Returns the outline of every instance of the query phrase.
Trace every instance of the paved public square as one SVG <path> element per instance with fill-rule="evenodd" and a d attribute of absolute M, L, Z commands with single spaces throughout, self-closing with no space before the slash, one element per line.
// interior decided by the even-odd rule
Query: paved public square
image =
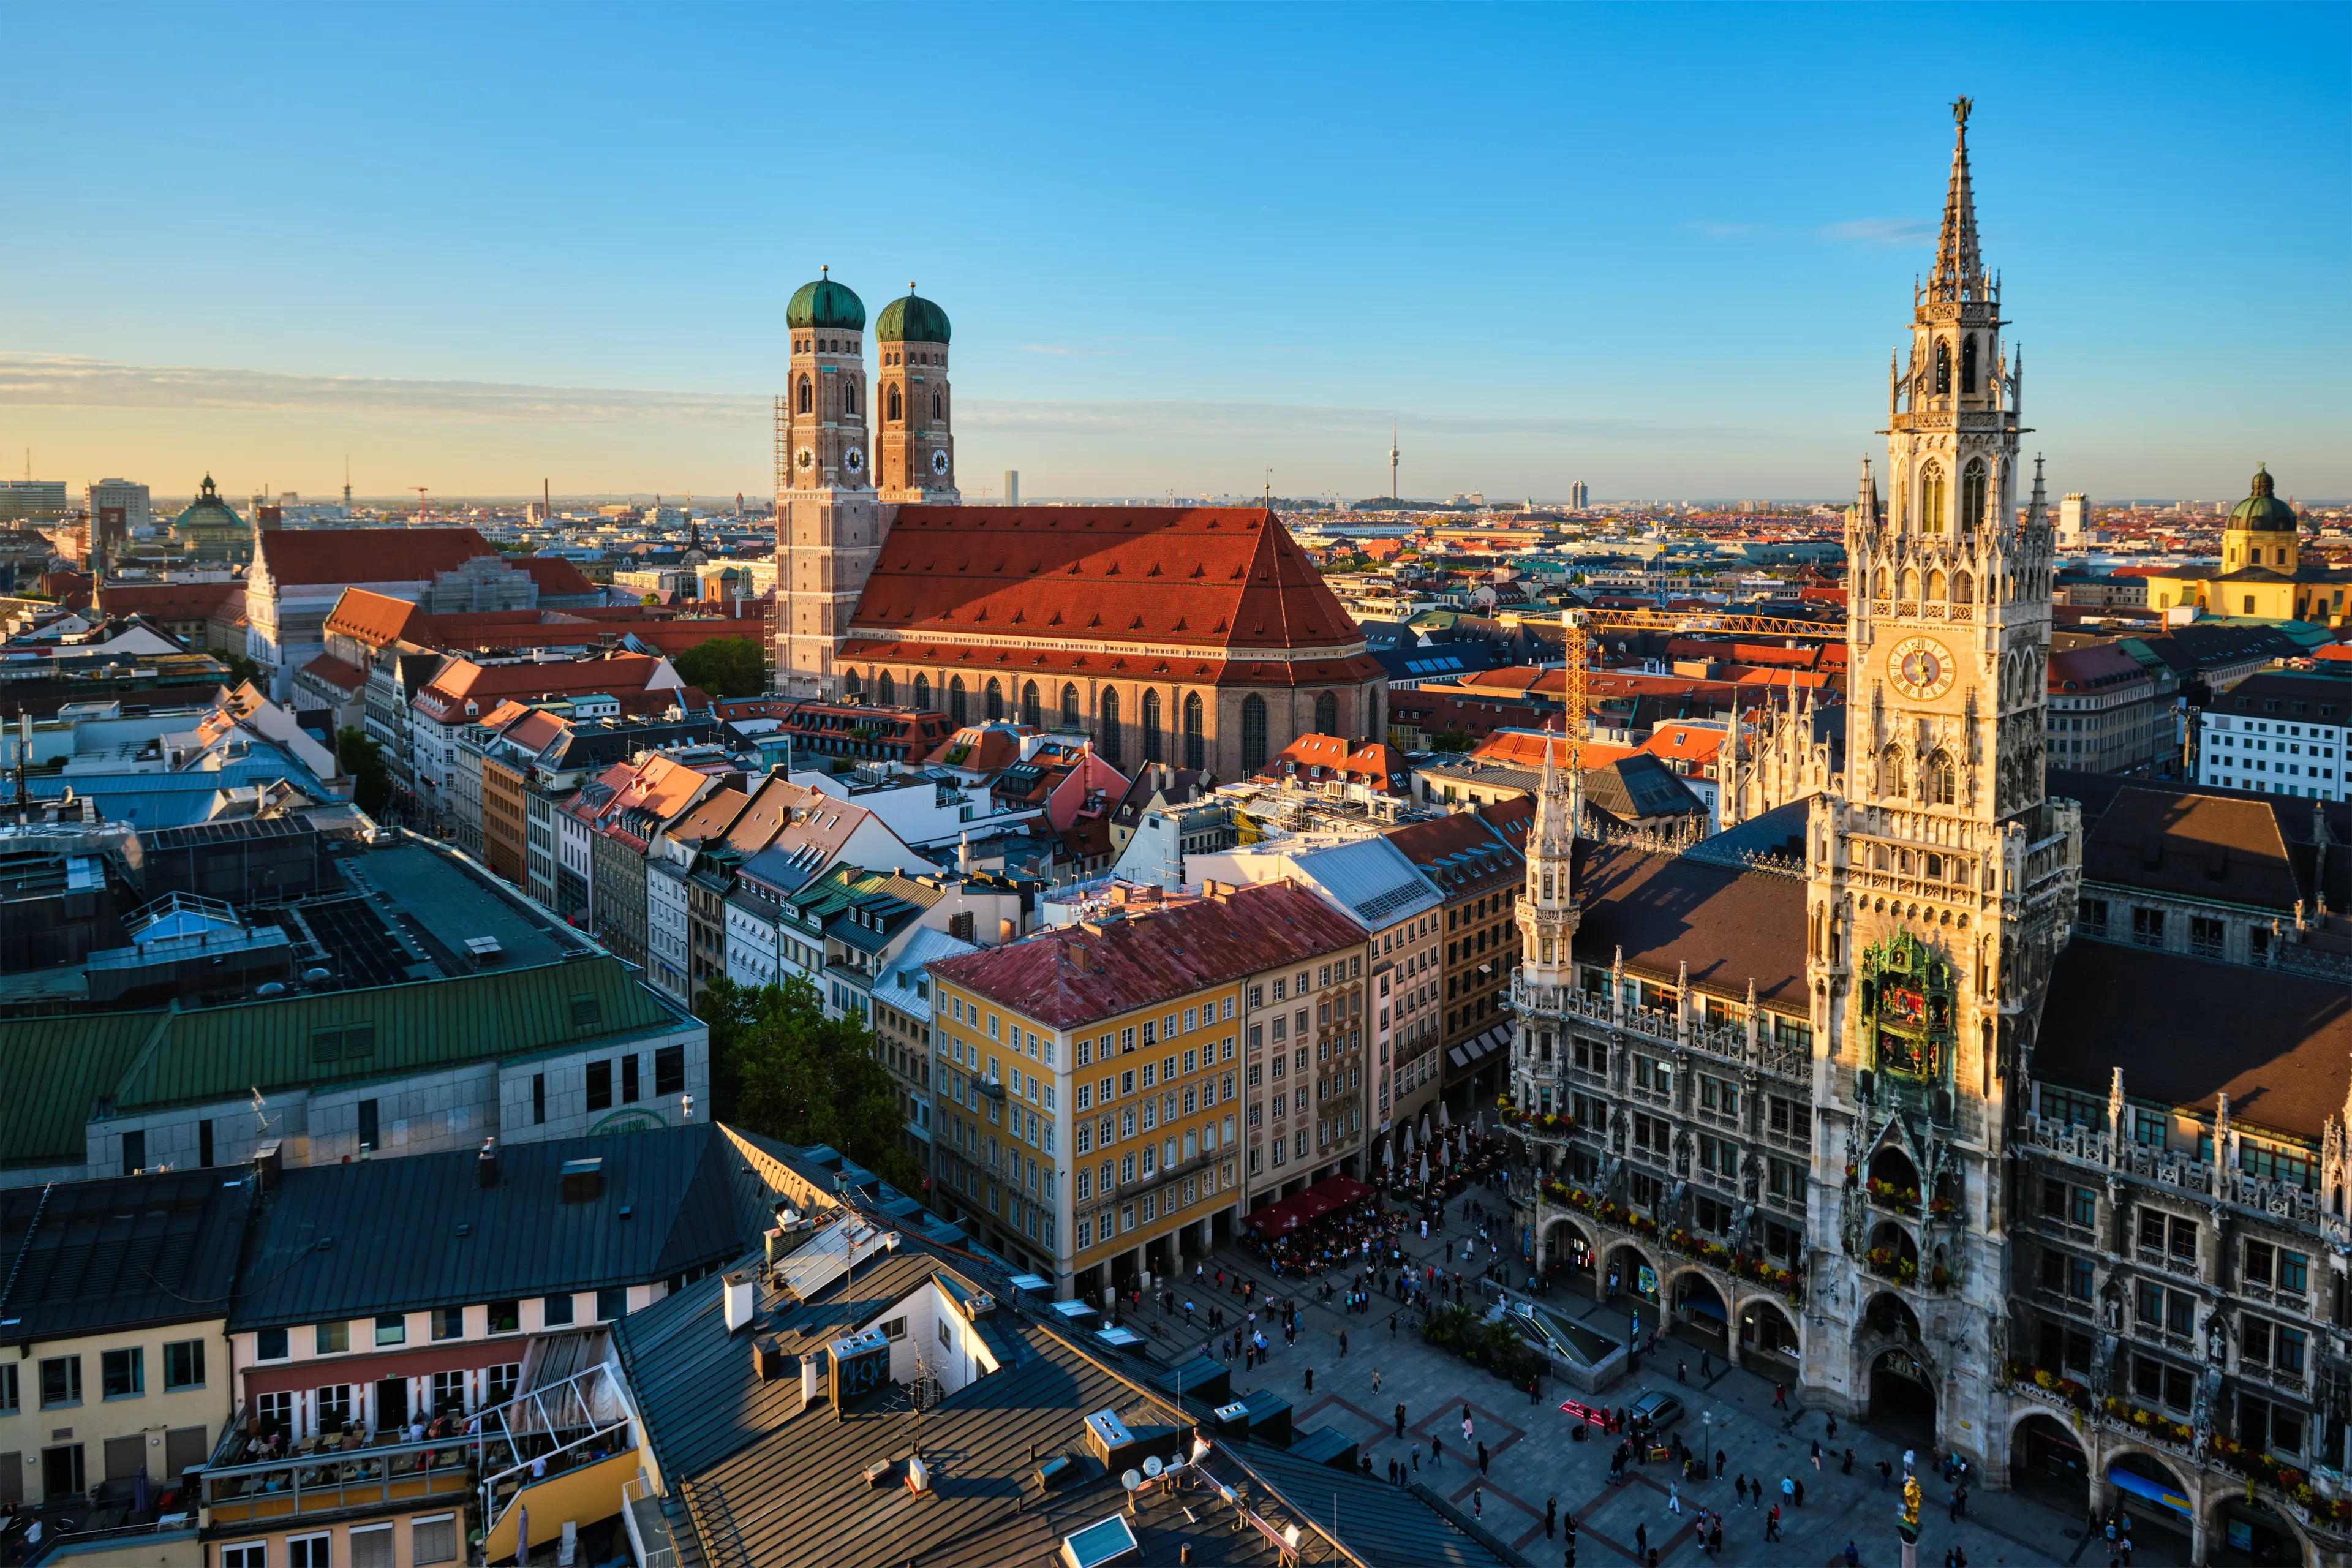
<path fill-rule="evenodd" d="M 1234 1389 L 1270 1388 L 1291 1402 L 1297 1430 L 1331 1426 L 1363 1443 L 1375 1476 L 1385 1479 L 1391 1458 L 1411 1468 L 1419 1442 L 1419 1479 L 1453 1502 L 1488 1531 L 1541 1568 L 1566 1562 L 1565 1529 L 1546 1542 L 1546 1501 L 1579 1521 L 1579 1565 L 1634 1563 L 1638 1528 L 1665 1564 L 1706 1562 L 1696 1530 L 1699 1508 L 1724 1514 L 1723 1563 L 1842 1564 L 1850 1540 L 1864 1565 L 1895 1568 L 1903 1559 L 1895 1525 L 1905 1439 L 1842 1421 L 1832 1444 L 1822 1410 L 1805 1408 L 1792 1388 L 1788 1411 L 1773 1409 L 1773 1384 L 1711 1359 L 1711 1376 L 1699 1378 L 1700 1342 L 1664 1339 L 1635 1373 L 1594 1400 L 1622 1406 L 1647 1388 L 1676 1393 L 1691 1413 L 1676 1428 L 1692 1449 L 1726 1454 L 1724 1479 L 1683 1482 L 1675 1466 L 1633 1467 L 1619 1486 L 1606 1480 L 1614 1441 L 1594 1428 L 1585 1443 L 1571 1438 L 1577 1421 L 1559 1407 L 1576 1392 L 1558 1379 L 1546 1379 L 1541 1401 L 1421 1341 L 1408 1311 L 1389 1330 L 1394 1300 L 1376 1294 L 1371 1312 L 1353 1316 L 1268 1273 L 1255 1257 L 1229 1247 L 1208 1258 L 1206 1289 L 1190 1279 L 1164 1282 L 1204 1311 L 1213 1298 L 1234 1314 L 1234 1300 L 1213 1289 L 1216 1268 L 1257 1281 L 1261 1292 L 1305 1302 L 1297 1344 L 1288 1347 L 1266 1313 L 1258 1321 L 1271 1346 L 1268 1363 L 1247 1373 L 1233 1363 Z M 1970 1489 L 1966 1518 L 1948 1519 L 1948 1485 L 1918 1449 L 1923 1497 L 1917 1564 L 1938 1568 L 1957 1545 L 1969 1564 L 2106 1564 L 2105 1542 L 2091 1539 L 2082 1514 L 2032 1495 Z M 1504 1205 L 1501 1194 L 1475 1189 L 1448 1205 L 1447 1237 L 1405 1244 L 1413 1261 L 1442 1263 L 1441 1247 L 1475 1231 L 1465 1210 L 1475 1199 L 1491 1214 Z M 1215 1359 L 1217 1336 L 1156 1315 L 1148 1302 L 1138 1323 L 1165 1354 L 1201 1345 Z M 1577 1296 L 1553 1296 L 1547 1305 L 1622 1339 L 1630 1329 L 1627 1312 Z M 2186 1563 L 2187 1541 L 2141 1526 L 2135 1533 L 2135 1564 Z M 1783 1509 L 1781 1541 L 1765 1542 L 1765 1516 L 1785 1477 L 1803 1482 L 1803 1506 Z M 1489 1460 L 1484 1478 L 1460 1431 L 1465 1402 Z M 1740 1507 L 1732 1478 L 1743 1474 L 1768 1486 L 1767 1501 Z M 1892 1488 L 1881 1489 L 1880 1459 L 1895 1468 Z M 1406 1436 L 1396 1437 L 1394 1409 L 1405 1405 Z M 1852 1475 L 1839 1473 L 1846 1447 L 1856 1456 Z M 1690 1384 L 1676 1387 L 1677 1361 L 1686 1363 Z M 1811 1452 L 1817 1438 L 1824 1452 L 1817 1471 Z M 1670 1507 L 1670 1483 L 1679 1492 L 1680 1514 Z"/>

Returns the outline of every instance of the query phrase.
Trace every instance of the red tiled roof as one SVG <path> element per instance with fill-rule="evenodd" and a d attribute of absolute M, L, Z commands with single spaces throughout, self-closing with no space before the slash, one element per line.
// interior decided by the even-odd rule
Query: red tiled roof
<path fill-rule="evenodd" d="M 257 535 L 254 571 L 282 585 L 430 581 L 437 573 L 458 570 L 467 561 L 499 552 L 471 527 L 268 531 Z"/>
<path fill-rule="evenodd" d="M 536 581 L 542 594 L 562 595 L 592 594 L 597 591 L 596 585 L 585 577 L 572 562 L 558 557 L 532 556 L 510 559 L 508 564 L 528 574 Z"/>
<path fill-rule="evenodd" d="M 426 717 L 448 723 L 462 716 L 469 700 L 485 712 L 502 698 L 535 699 L 644 691 L 665 662 L 649 655 L 622 654 L 592 660 L 485 665 L 461 658 L 449 660 L 417 696 L 413 705 Z"/>
<path fill-rule="evenodd" d="M 213 616 L 246 591 L 242 582 L 215 583 L 144 584 L 110 584 L 105 590 L 106 609 L 110 615 L 140 615 L 152 621 L 188 620 Z"/>
<path fill-rule="evenodd" d="M 324 624 L 326 637 L 349 637 L 379 647 L 401 641 L 428 643 L 433 618 L 413 602 L 357 588 L 347 588 L 338 598 Z"/>
<path fill-rule="evenodd" d="M 1019 679 L 1086 673 L 1143 679 L 1170 679 L 1227 686 L 1304 687 L 1356 683 L 1382 674 L 1382 666 L 1368 653 L 1342 658 L 1273 660 L 1220 657 L 1216 652 L 1157 654 L 1146 650 L 1132 654 L 1074 653 L 1052 647 L 969 647 L 907 637 L 887 641 L 854 640 L 847 644 L 843 658 L 855 662 L 929 668 L 942 690 L 952 677 L 961 673 L 975 696 L 992 674 L 1006 683 L 1008 705 Z"/>
<path fill-rule="evenodd" d="M 1333 596 L 1312 562 L 1268 511 L 1259 509 L 908 506 L 898 511 L 853 619 L 853 635 L 981 632 L 1047 640 L 1066 637 L 1225 650 L 1361 647 L 1361 634 Z"/>
<path fill-rule="evenodd" d="M 1267 883 L 1119 921 L 1053 928 L 1018 942 L 938 962 L 929 967 L 938 979 L 1055 1028 L 1084 1025 L 1287 963 L 1362 945 L 1363 932 L 1348 918 L 1310 892 L 1281 883 Z"/>
<path fill-rule="evenodd" d="M 722 638 L 744 638 L 764 645 L 768 634 L 764 620 L 756 618 L 680 618 L 632 624 L 616 629 L 667 655 L 679 654 L 708 641 Z"/>
<path fill-rule="evenodd" d="M 1402 754 L 1383 742 L 1366 742 L 1359 746 L 1341 737 L 1307 733 L 1292 742 L 1260 772 L 1259 777 L 1304 776 L 1312 782 L 1327 776 L 1367 781 L 1384 791 L 1406 794 L 1408 771 Z"/>
<path fill-rule="evenodd" d="M 346 661 L 329 655 L 322 654 L 315 657 L 303 667 L 303 673 L 346 692 L 353 692 L 364 686 L 367 677 L 365 672 Z"/>
<path fill-rule="evenodd" d="M 1470 755 L 1478 759 L 1538 770 L 1543 766 L 1548 742 L 1555 762 L 1565 767 L 1568 758 L 1566 737 L 1525 730 L 1496 731 L 1476 747 Z M 1587 740 L 1581 748 L 1582 765 L 1596 768 L 1634 754 L 1640 749 Z"/>

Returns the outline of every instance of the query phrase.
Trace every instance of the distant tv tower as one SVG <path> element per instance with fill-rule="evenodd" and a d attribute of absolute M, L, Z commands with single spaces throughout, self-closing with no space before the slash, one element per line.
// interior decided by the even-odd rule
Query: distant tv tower
<path fill-rule="evenodd" d="M 1398 483 L 1399 454 L 1396 427 L 1392 423 L 1391 445 L 1389 454 L 1391 468 L 1391 502 L 1399 500 Z"/>
<path fill-rule="evenodd" d="M 342 503 L 343 514 L 346 519 L 350 518 L 352 508 L 352 489 L 349 458 L 347 454 L 346 458 L 346 474 L 342 490 Z"/>

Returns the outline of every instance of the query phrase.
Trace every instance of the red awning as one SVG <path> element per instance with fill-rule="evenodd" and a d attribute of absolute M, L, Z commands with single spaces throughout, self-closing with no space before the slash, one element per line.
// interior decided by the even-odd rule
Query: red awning
<path fill-rule="evenodd" d="M 1313 1185 L 1302 1196 L 1319 1194 L 1327 1200 L 1326 1209 L 1340 1206 L 1371 1196 L 1371 1189 L 1361 1182 L 1343 1175 L 1335 1175 Z"/>

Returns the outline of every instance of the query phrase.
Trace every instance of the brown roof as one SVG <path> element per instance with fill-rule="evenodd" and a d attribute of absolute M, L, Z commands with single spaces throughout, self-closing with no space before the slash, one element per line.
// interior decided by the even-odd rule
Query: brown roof
<path fill-rule="evenodd" d="M 1216 650 L 1360 647 L 1363 638 L 1308 558 L 1268 510 L 1250 508 L 908 507 L 899 510 L 853 619 L 855 628 L 904 637 L 923 633 L 982 631 L 1051 640 L 1066 637 Z"/>
<path fill-rule="evenodd" d="M 1439 871 L 1438 875 L 1449 901 L 1517 883 L 1525 868 L 1522 850 L 1478 813 L 1461 812 L 1387 829 L 1383 835 L 1417 867 L 1427 874 L 1454 855 L 1494 851 L 1496 864 L 1492 870 L 1482 869 L 1456 883 Z"/>
<path fill-rule="evenodd" d="M 323 625 L 326 637 L 347 636 L 380 647 L 401 640 L 424 644 L 431 640 L 429 629 L 434 618 L 414 602 L 362 589 L 347 588 L 338 598 Z"/>
<path fill-rule="evenodd" d="M 2184 954 L 2078 938 L 2058 958 L 2032 1059 L 2033 1076 L 2104 1098 L 2115 1066 L 2123 1067 L 2126 1095 L 2212 1111 L 2221 1092 L 2230 1095 L 2232 1119 L 2303 1138 L 2317 1139 L 2327 1117 L 2342 1113 L 2352 1072 L 2352 993 L 2341 984 L 2274 971 L 2258 972 L 2196 960 Z"/>
<path fill-rule="evenodd" d="M 2230 902 L 2286 911 L 2304 895 L 2280 819 L 2280 810 L 2298 808 L 2307 819 L 2311 803 L 2248 794 L 2210 793 L 2176 786 L 2127 787 L 2118 790 L 2085 834 L 2084 877 L 2089 880 L 2121 884 L 2195 900 Z"/>
<path fill-rule="evenodd" d="M 240 582 L 143 584 L 110 584 L 105 590 L 105 607 L 110 615 L 138 615 L 152 620 L 187 620 L 213 616 L 244 595 L 246 585 Z"/>
<path fill-rule="evenodd" d="M 929 968 L 939 978 L 1057 1029 L 1118 1015 L 1286 963 L 1363 945 L 1362 930 L 1318 897 L 1286 883 L 1267 883 L 1123 920 L 1054 928 L 1020 942 L 935 963 Z"/>
<path fill-rule="evenodd" d="M 348 662 L 330 655 L 322 654 L 315 657 L 303 667 L 303 672 L 320 681 L 348 692 L 356 691 L 366 684 L 367 673 Z"/>
<path fill-rule="evenodd" d="M 453 658 L 415 700 L 418 710 L 446 723 L 463 716 L 468 701 L 485 712 L 500 699 L 533 699 L 643 691 L 662 669 L 664 661 L 649 655 L 620 654 L 596 659 L 487 665 Z"/>
<path fill-rule="evenodd" d="M 1801 879 L 1762 870 L 1735 870 L 1683 857 L 1580 839 L 1575 879 L 1584 914 L 1573 944 L 1580 961 L 1606 965 L 1622 947 L 1625 965 L 1645 976 L 1672 981 L 1686 963 L 1691 986 L 1727 998 L 1742 998 L 1751 979 L 1759 999 L 1790 1006 L 1805 1006 L 1805 884 Z"/>
<path fill-rule="evenodd" d="M 742 790 L 721 786 L 704 798 L 693 809 L 668 827 L 668 837 L 680 843 L 698 844 L 724 836 L 750 799 Z"/>
<path fill-rule="evenodd" d="M 537 583 L 542 594 L 563 595 L 592 594 L 597 591 L 596 585 L 585 577 L 572 562 L 558 557 L 531 557 L 512 558 L 508 564 L 530 575 Z"/>
<path fill-rule="evenodd" d="M 281 585 L 429 581 L 438 573 L 457 570 L 471 560 L 499 552 L 471 527 L 268 531 L 257 535 L 255 569 Z"/>

